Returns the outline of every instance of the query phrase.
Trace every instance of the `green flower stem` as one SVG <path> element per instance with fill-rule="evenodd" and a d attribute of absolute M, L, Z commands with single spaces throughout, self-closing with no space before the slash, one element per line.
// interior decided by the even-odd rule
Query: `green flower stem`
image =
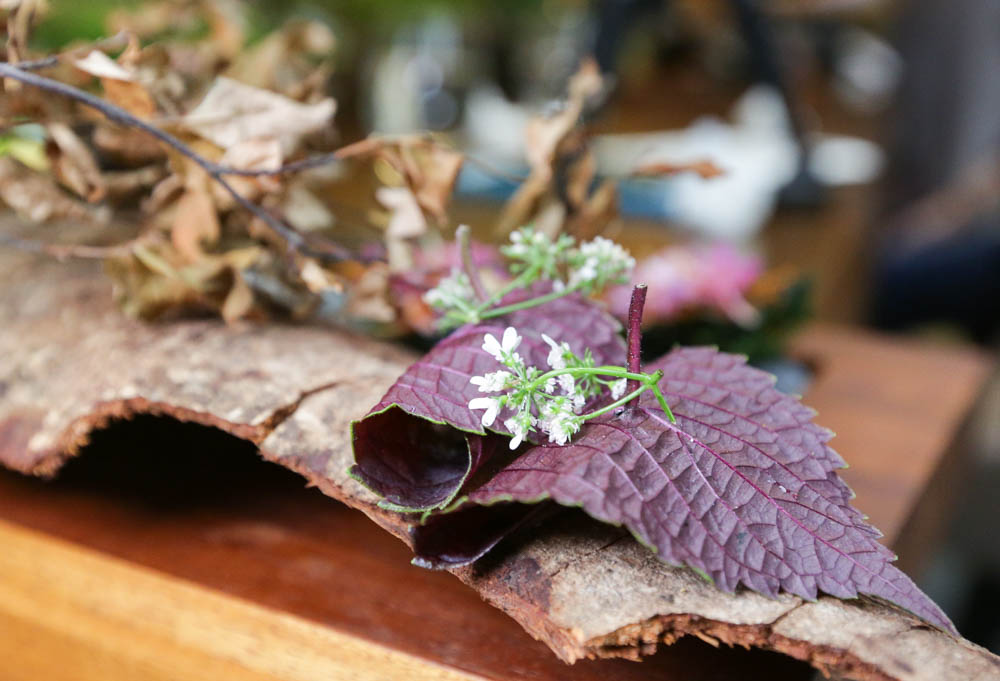
<path fill-rule="evenodd" d="M 642 384 L 637 389 L 613 403 L 595 411 L 580 416 L 579 419 L 585 421 L 596 417 L 623 406 L 651 387 L 647 384 Z"/>
<path fill-rule="evenodd" d="M 515 290 L 519 288 L 525 287 L 535 280 L 538 274 L 537 268 L 529 268 L 503 287 L 490 296 L 489 298 L 476 307 L 476 312 L 477 316 L 482 317 L 490 307 L 494 305 L 507 295 Z"/>
<path fill-rule="evenodd" d="M 526 385 L 526 389 L 533 392 L 538 390 L 551 378 L 555 378 L 561 375 L 570 375 L 575 377 L 588 376 L 611 376 L 619 379 L 623 378 L 639 382 L 640 387 L 612 404 L 584 416 L 584 420 L 599 415 L 626 404 L 646 390 L 651 390 L 656 397 L 662 409 L 672 424 L 676 420 L 658 384 L 663 375 L 662 369 L 651 374 L 632 372 L 623 367 L 617 366 L 600 366 L 598 367 L 574 367 L 562 369 L 553 369 L 538 376 Z"/>
<path fill-rule="evenodd" d="M 512 304 L 483 311 L 480 315 L 481 319 L 497 317 L 516 311 L 533 307 L 552 301 L 578 291 L 580 286 L 566 288 L 560 291 L 553 291 L 547 294 Z"/>

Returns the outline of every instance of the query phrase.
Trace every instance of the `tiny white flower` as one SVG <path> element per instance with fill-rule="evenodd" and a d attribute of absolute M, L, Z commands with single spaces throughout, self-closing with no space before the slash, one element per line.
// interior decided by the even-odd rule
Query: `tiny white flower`
<path fill-rule="evenodd" d="M 608 282 L 620 280 L 628 276 L 635 265 L 635 260 L 622 247 L 610 240 L 602 237 L 597 237 L 592 241 L 581 244 L 570 256 L 571 267 L 569 283 L 587 289 L 603 287 Z"/>
<path fill-rule="evenodd" d="M 570 278 L 569 282 L 570 286 L 575 286 L 582 283 L 590 283 L 597 279 L 598 275 L 597 262 L 595 258 L 587 258 L 581 266 L 573 270 L 570 274 Z"/>
<path fill-rule="evenodd" d="M 502 350 L 506 353 L 512 353 L 520 344 L 522 340 L 514 327 L 507 327 L 503 333 L 502 342 Z"/>
<path fill-rule="evenodd" d="M 616 400 L 620 398 L 624 395 L 627 383 L 627 379 L 623 378 L 616 381 L 611 384 L 611 392 L 612 398 Z"/>
<path fill-rule="evenodd" d="M 549 428 L 549 424 L 556 416 L 563 415 L 571 415 L 572 413 L 570 400 L 564 396 L 559 396 L 547 401 L 541 406 L 540 411 L 541 418 L 539 422 L 543 431 L 548 432 Z"/>
<path fill-rule="evenodd" d="M 496 392 L 504 390 L 511 385 L 512 373 L 503 370 L 490 373 L 488 373 L 483 376 L 474 376 L 470 378 L 470 383 L 478 386 L 480 392 Z"/>
<path fill-rule="evenodd" d="M 575 380 L 573 376 L 569 374 L 562 374 L 557 377 L 558 382 L 563 391 L 567 395 L 572 396 L 576 394 L 576 389 Z"/>
<path fill-rule="evenodd" d="M 472 399 L 469 403 L 469 410 L 484 409 L 486 410 L 482 417 L 482 425 L 487 428 L 494 423 L 499 413 L 501 405 L 501 398 L 493 397 L 479 397 Z"/>
<path fill-rule="evenodd" d="M 513 351 L 520 345 L 522 339 L 514 327 L 507 327 L 502 336 L 502 340 L 498 341 L 495 336 L 489 333 L 485 334 L 482 349 L 490 354 L 499 362 L 513 368 L 523 363 L 519 354 Z"/>
<path fill-rule="evenodd" d="M 468 276 L 461 270 L 454 268 L 448 276 L 442 278 L 434 288 L 428 290 L 423 296 L 424 301 L 430 306 L 440 309 L 446 309 L 470 305 L 474 300 L 474 292 Z"/>
<path fill-rule="evenodd" d="M 543 385 L 543 389 L 545 393 L 552 394 L 557 386 L 556 381 L 554 377 L 549 377 Z"/>
<path fill-rule="evenodd" d="M 582 393 L 578 393 L 572 396 L 573 410 L 578 415 L 585 405 L 586 401 L 585 397 Z"/>
<path fill-rule="evenodd" d="M 542 333 L 542 338 L 551 348 L 546 360 L 549 366 L 553 369 L 560 370 L 566 368 L 565 354 L 569 351 L 569 346 L 564 341 L 562 344 L 558 343 L 546 334 Z"/>
<path fill-rule="evenodd" d="M 580 419 L 570 415 L 562 413 L 556 415 L 547 422 L 547 429 L 549 436 L 549 440 L 559 445 L 565 445 L 580 428 Z"/>
<path fill-rule="evenodd" d="M 488 333 L 484 337 L 484 341 L 482 345 L 482 349 L 490 354 L 499 362 L 503 363 L 504 359 L 502 345 L 492 334 Z"/>
<path fill-rule="evenodd" d="M 515 450 L 524 440 L 526 436 L 536 423 L 536 419 L 527 411 L 521 411 L 512 418 L 505 420 L 504 425 L 514 436 L 509 444 L 510 450 Z"/>

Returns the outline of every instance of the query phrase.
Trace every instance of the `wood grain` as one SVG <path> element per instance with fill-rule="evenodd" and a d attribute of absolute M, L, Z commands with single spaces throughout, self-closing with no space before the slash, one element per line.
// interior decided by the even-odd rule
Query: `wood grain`
<path fill-rule="evenodd" d="M 141 417 L 96 434 L 93 443 L 52 482 L 0 471 L 0 518 L 127 562 L 224 595 L 250 601 L 272 612 L 290 614 L 328 628 L 427 660 L 432 665 L 461 669 L 490 679 L 518 681 L 571 678 L 580 681 L 675 679 L 702 681 L 727 678 L 748 667 L 767 670 L 775 680 L 805 680 L 813 675 L 808 665 L 774 653 L 739 648 L 718 650 L 693 638 L 666 649 L 639 664 L 621 660 L 580 661 L 570 669 L 544 645 L 530 638 L 519 625 L 448 574 L 410 566 L 410 550 L 362 514 L 304 486 L 299 476 L 260 459 L 250 444 L 212 429 L 162 418 Z"/>
<path fill-rule="evenodd" d="M 305 681 L 335 680 L 386 681 L 402 679 L 445 681 L 474 681 L 483 677 L 456 670 L 304 620 L 199 587 L 0 521 L 0 574 L 0 658 L 5 661 L 1 676 L 9 680 L 88 681 L 183 679 L 211 681 L 226 679 Z"/>

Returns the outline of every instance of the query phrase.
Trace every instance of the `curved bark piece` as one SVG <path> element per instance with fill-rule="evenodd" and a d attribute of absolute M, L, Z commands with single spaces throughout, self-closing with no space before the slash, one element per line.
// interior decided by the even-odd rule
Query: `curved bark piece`
<path fill-rule="evenodd" d="M 18 254 L 0 254 L 0 464 L 33 475 L 51 475 L 109 420 L 138 413 L 158 413 L 214 426 L 256 443 L 265 457 L 300 473 L 329 495 L 362 510 L 381 526 L 412 546 L 412 528 L 406 516 L 377 508 L 377 497 L 345 474 L 351 459 L 348 426 L 382 395 L 414 358 L 398 349 L 330 330 L 287 326 L 229 327 L 205 320 L 150 327 L 123 318 L 111 303 L 107 281 L 91 266 L 53 263 Z M 812 603 L 786 594 L 774 600 L 751 592 L 723 593 L 687 569 L 666 567 L 622 531 L 569 512 L 510 539 L 483 560 L 452 572 L 494 606 L 501 608 L 568 663 L 586 657 L 638 658 L 684 635 L 774 650 L 808 661 L 825 672 L 856 679 L 914 681 L 950 679 L 1000 679 L 1000 659 L 975 645 L 928 627 L 914 617 L 892 606 L 865 599 L 846 601 L 823 597 Z"/>

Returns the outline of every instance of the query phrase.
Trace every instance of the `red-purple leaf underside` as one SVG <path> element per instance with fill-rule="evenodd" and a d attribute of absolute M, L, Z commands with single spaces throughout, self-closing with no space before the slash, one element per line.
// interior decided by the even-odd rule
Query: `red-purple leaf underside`
<path fill-rule="evenodd" d="M 672 425 L 648 391 L 632 408 L 591 421 L 568 446 L 535 446 L 468 495 L 469 503 L 490 504 L 502 500 L 532 502 L 550 498 L 563 505 L 580 506 L 598 520 L 623 525 L 668 563 L 692 566 L 710 576 L 721 589 L 732 592 L 741 584 L 772 597 L 782 590 L 812 600 L 821 592 L 845 598 L 866 594 L 884 598 L 949 631 L 956 631 L 944 613 L 892 564 L 893 554 L 876 540 L 881 534 L 848 504 L 853 494 L 834 472 L 844 461 L 827 445 L 832 434 L 811 423 L 812 411 L 774 389 L 772 377 L 746 366 L 742 358 L 708 349 L 678 349 L 645 370 L 664 369 L 661 386 L 677 420 Z"/>

